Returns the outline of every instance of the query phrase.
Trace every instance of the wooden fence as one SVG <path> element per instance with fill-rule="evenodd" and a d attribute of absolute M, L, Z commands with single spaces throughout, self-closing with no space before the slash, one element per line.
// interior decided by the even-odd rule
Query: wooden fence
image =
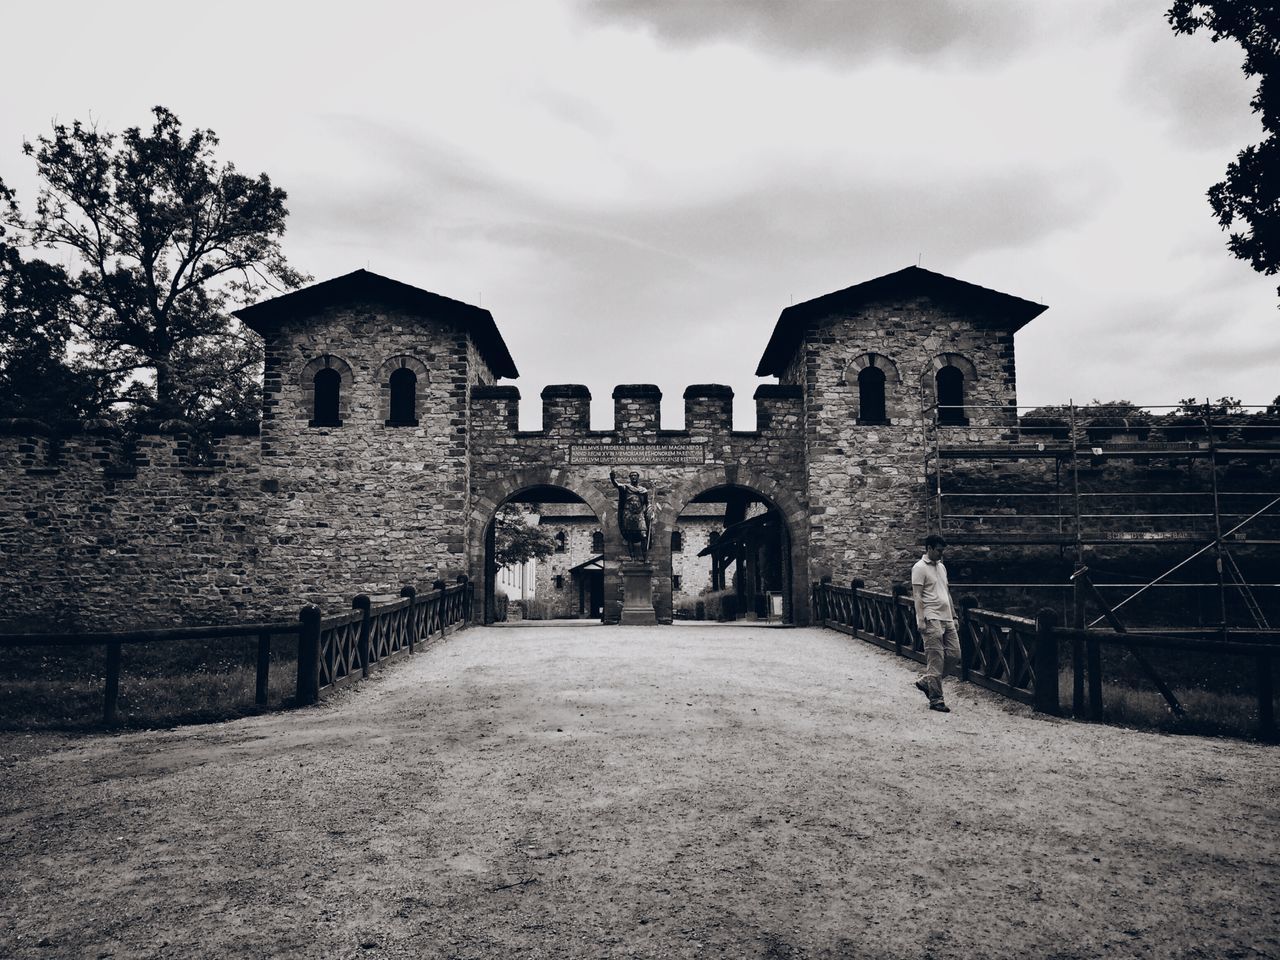
<path fill-rule="evenodd" d="M 370 666 L 404 651 L 413 653 L 416 645 L 438 634 L 443 637 L 450 628 L 462 628 L 470 621 L 475 588 L 464 576 L 455 585 L 437 580 L 431 591 L 419 595 L 411 585 L 404 588 L 400 600 L 374 606 L 365 594 L 353 599 L 351 612 L 325 618 L 318 607 L 308 606 L 300 613 L 297 671 L 297 699 L 300 704 L 316 703 L 325 691 L 356 678 L 368 677 Z"/>
<path fill-rule="evenodd" d="M 1278 736 L 1274 708 L 1273 661 L 1280 656 L 1280 637 L 1273 633 L 1244 632 L 1238 640 L 1209 639 L 1199 636 L 1060 628 L 1056 611 L 1043 609 L 1035 620 L 979 609 L 962 602 L 956 618 L 961 649 L 960 678 L 1032 706 L 1038 711 L 1059 715 L 1059 653 L 1071 650 L 1075 716 L 1101 720 L 1103 688 L 1099 651 L 1102 645 L 1122 646 L 1135 654 L 1177 717 L 1183 710 L 1150 664 L 1137 652 L 1144 648 L 1171 651 L 1189 651 L 1211 657 L 1238 656 L 1254 659 L 1258 713 L 1257 737 L 1274 742 Z M 825 581 L 813 585 L 813 621 L 924 663 L 924 642 L 916 626 L 913 598 L 864 589 L 859 579 L 844 587 Z M 1087 710 L 1078 691 L 1088 688 Z"/>
<path fill-rule="evenodd" d="M 112 725 L 116 721 L 123 645 L 256 636 L 258 640 L 255 685 L 255 705 L 266 706 L 273 636 L 296 636 L 298 647 L 296 704 L 315 704 L 325 691 L 351 679 L 368 676 L 370 666 L 406 650 L 412 654 L 417 644 L 465 626 L 470 620 L 475 587 L 463 576 L 453 586 L 436 580 L 431 591 L 420 594 L 411 586 L 404 587 L 400 599 L 375 606 L 365 594 L 354 598 L 351 612 L 326 618 L 318 606 L 304 606 L 297 620 L 289 621 L 137 630 L 116 632 L 0 634 L 0 649 L 106 646 L 106 664 L 103 704 L 103 724 Z"/>

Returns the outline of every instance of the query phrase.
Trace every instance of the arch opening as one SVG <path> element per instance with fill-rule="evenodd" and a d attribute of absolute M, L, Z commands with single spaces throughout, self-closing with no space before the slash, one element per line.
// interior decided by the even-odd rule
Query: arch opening
<path fill-rule="evenodd" d="M 560 619 L 601 620 L 605 603 L 603 552 L 600 537 L 601 522 L 594 508 L 574 491 L 552 484 L 537 484 L 518 490 L 498 503 L 484 530 L 484 624 L 520 618 L 538 620 Z"/>
<path fill-rule="evenodd" d="M 967 423 L 964 404 L 964 374 L 957 366 L 949 365 L 940 368 L 936 375 L 936 389 L 938 416 L 938 423 L 946 425 L 963 425 Z"/>
<path fill-rule="evenodd" d="M 792 594 L 793 582 L 791 535 L 785 515 L 774 501 L 751 487 L 737 484 L 720 484 L 697 493 L 681 508 L 674 520 L 673 536 L 679 533 L 684 549 L 669 555 L 673 619 L 697 619 L 700 612 L 706 619 L 795 622 Z"/>
<path fill-rule="evenodd" d="M 416 403 L 417 377 L 413 370 L 406 367 L 394 369 L 389 378 L 389 413 L 386 426 L 418 426 Z"/>
<path fill-rule="evenodd" d="M 312 426 L 321 427 L 341 426 L 340 409 L 340 394 L 342 378 L 338 370 L 331 367 L 325 367 L 316 372 L 313 381 L 314 393 Z"/>
<path fill-rule="evenodd" d="M 874 366 L 869 366 L 860 371 L 858 378 L 859 402 L 859 415 L 857 420 L 858 424 L 883 424 L 887 422 L 886 407 L 886 377 L 882 370 Z"/>

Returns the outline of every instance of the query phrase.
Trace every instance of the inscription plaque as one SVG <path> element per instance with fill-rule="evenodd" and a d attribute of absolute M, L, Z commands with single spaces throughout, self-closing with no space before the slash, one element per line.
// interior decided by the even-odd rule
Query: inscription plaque
<path fill-rule="evenodd" d="M 652 465 L 701 464 L 705 462 L 705 445 L 701 443 L 669 443 L 649 444 L 630 443 L 626 444 L 571 444 L 569 454 L 570 463 L 574 465 L 587 465 L 598 464 L 618 466 L 639 465 Z"/>

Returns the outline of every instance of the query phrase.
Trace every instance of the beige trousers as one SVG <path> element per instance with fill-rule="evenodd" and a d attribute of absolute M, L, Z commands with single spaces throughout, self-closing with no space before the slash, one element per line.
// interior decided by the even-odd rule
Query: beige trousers
<path fill-rule="evenodd" d="M 957 630 L 954 622 L 935 619 L 927 619 L 922 634 L 926 658 L 925 670 L 922 676 L 929 688 L 930 699 L 939 699 L 943 697 L 942 680 L 947 671 L 948 662 L 958 668 L 961 655 Z"/>

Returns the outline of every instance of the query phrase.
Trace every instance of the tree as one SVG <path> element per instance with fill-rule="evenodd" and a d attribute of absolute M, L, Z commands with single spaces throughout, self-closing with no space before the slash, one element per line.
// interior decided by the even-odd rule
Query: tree
<path fill-rule="evenodd" d="M 51 136 L 24 143 L 24 152 L 35 160 L 40 181 L 34 219 L 27 220 L 9 195 L 6 222 L 27 248 L 55 250 L 72 264 L 68 269 L 10 257 L 0 264 L 9 286 L 25 272 L 45 272 L 49 278 L 39 310 L 57 316 L 82 369 L 97 375 L 104 404 L 126 403 L 137 419 L 155 421 L 176 418 L 199 421 L 256 418 L 261 344 L 228 315 L 233 306 L 259 299 L 266 291 L 295 288 L 308 279 L 290 268 L 279 246 L 287 218 L 286 194 L 262 174 L 252 179 L 215 160 L 216 133 L 196 128 L 186 135 L 176 115 L 157 105 L 151 130 L 129 127 L 118 137 L 81 124 L 55 125 Z M 0 328 L 12 335 L 23 318 L 6 310 Z"/>
<path fill-rule="evenodd" d="M 555 550 L 555 544 L 549 534 L 536 523 L 536 514 L 528 504 L 508 503 L 499 509 L 495 517 L 495 563 L 498 568 L 514 565 L 536 559 L 547 559 Z"/>
<path fill-rule="evenodd" d="M 1208 199 L 1222 229 L 1229 230 L 1239 222 L 1247 228 L 1230 234 L 1228 248 L 1238 258 L 1249 261 L 1256 271 L 1269 276 L 1280 271 L 1280 149 L 1280 88 L 1277 67 L 1280 62 L 1280 9 L 1272 3 L 1257 3 L 1240 0 L 1176 0 L 1166 15 L 1175 32 L 1188 35 L 1205 28 L 1215 43 L 1225 38 L 1235 39 L 1244 50 L 1243 71 L 1247 77 L 1259 77 L 1258 87 L 1250 103 L 1268 135 L 1261 143 L 1244 148 L 1228 166 L 1225 179 L 1209 188 Z"/>
<path fill-rule="evenodd" d="M 101 409 L 102 401 L 100 378 L 76 364 L 69 350 L 71 331 L 66 319 L 68 287 L 64 269 L 38 261 L 27 263 L 7 240 L 5 229 L 0 225 L 0 363 L 0 417 L 34 418 L 56 427 L 92 416 Z M 0 203 L 8 203 L 12 197 L 0 182 Z"/>

